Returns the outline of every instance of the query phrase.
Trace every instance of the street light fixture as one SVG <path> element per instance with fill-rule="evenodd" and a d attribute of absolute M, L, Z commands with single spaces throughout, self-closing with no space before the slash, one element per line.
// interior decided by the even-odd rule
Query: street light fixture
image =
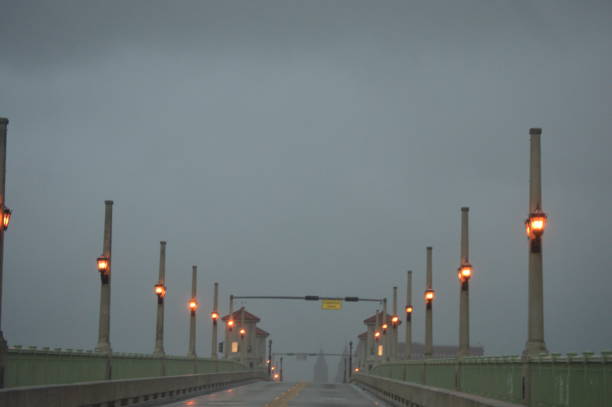
<path fill-rule="evenodd" d="M 530 214 L 528 218 L 525 222 L 526 230 L 527 235 L 530 240 L 534 240 L 540 238 L 543 234 L 546 227 L 547 221 L 547 217 L 545 213 L 538 208 L 536 211 Z"/>
<path fill-rule="evenodd" d="M 383 334 L 385 334 L 388 328 L 388 324 L 387 323 L 383 323 L 385 324 L 382 324 L 382 330 Z"/>
<path fill-rule="evenodd" d="M 230 332 L 234 329 L 233 328 L 235 323 L 233 319 L 229 319 L 227 323 L 229 333 Z"/>
<path fill-rule="evenodd" d="M 391 322 L 393 327 L 397 327 L 399 324 L 399 316 L 395 315 L 393 315 L 391 319 Z"/>
<path fill-rule="evenodd" d="M 374 333 L 374 337 L 377 342 L 380 339 L 381 333 L 380 331 L 376 330 Z"/>
<path fill-rule="evenodd" d="M 198 307 L 198 303 L 196 299 L 191 299 L 188 304 L 188 308 L 189 308 L 191 312 L 195 312 L 196 311 Z"/>
<path fill-rule="evenodd" d="M 239 332 L 242 340 L 243 338 L 244 340 L 244 338 L 246 334 L 246 330 L 245 328 L 241 328 Z"/>
<path fill-rule="evenodd" d="M 165 285 L 161 284 L 156 284 L 154 287 L 154 292 L 158 297 L 159 300 L 161 300 L 165 297 L 166 293 L 166 289 Z"/>
<path fill-rule="evenodd" d="M 214 324 L 216 324 L 218 319 L 219 319 L 219 315 L 218 312 L 213 311 L 212 313 L 211 311 L 211 318 Z"/>
<path fill-rule="evenodd" d="M 5 206 L 2 212 L 2 224 L 3 230 L 7 230 L 7 229 L 9 225 L 12 213 L 10 209 L 6 207 Z"/>
<path fill-rule="evenodd" d="M 427 289 L 424 295 L 425 301 L 428 305 L 432 303 L 435 298 L 435 291 L 432 289 Z"/>
<path fill-rule="evenodd" d="M 104 256 L 101 256 L 97 258 L 97 267 L 99 272 L 103 274 L 104 274 L 108 273 L 109 269 L 109 261 L 108 257 Z"/>
<path fill-rule="evenodd" d="M 467 263 L 464 263 L 458 270 L 458 279 L 459 279 L 461 283 L 465 283 L 469 281 L 472 275 L 473 270 L 471 264 Z"/>

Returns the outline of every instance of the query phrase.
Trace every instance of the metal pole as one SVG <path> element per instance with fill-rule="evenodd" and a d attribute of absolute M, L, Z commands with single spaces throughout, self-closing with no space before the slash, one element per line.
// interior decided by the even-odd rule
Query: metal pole
<path fill-rule="evenodd" d="M 388 338 L 389 336 L 387 331 L 388 331 L 388 327 L 387 325 L 387 329 L 383 329 L 382 339 L 383 345 L 383 358 L 388 361 L 389 359 L 388 342 L 389 342 Z M 387 301 L 384 297 L 383 306 L 382 322 L 383 326 L 387 323 Z"/>
<path fill-rule="evenodd" d="M 460 293 L 459 316 L 459 356 L 466 356 L 470 354 L 469 331 L 469 280 L 467 279 L 464 281 L 460 281 Z M 461 207 L 461 234 L 460 257 L 460 266 L 469 265 L 469 207 Z"/>
<path fill-rule="evenodd" d="M 376 340 L 375 338 L 375 358 L 376 360 L 380 359 L 379 351 L 379 347 L 382 343 L 383 341 L 381 324 L 382 317 L 381 313 L 377 308 L 376 313 L 376 324 L 374 333 L 376 333 L 376 331 L 379 331 L 380 335 Z M 383 350 L 384 352 L 384 347 Z"/>
<path fill-rule="evenodd" d="M 218 323 L 217 319 L 213 319 L 212 322 L 211 354 L 211 358 L 216 359 L 218 358 L 217 346 L 218 338 Z M 218 296 L 219 286 L 218 282 L 214 282 L 214 287 L 213 308 L 212 312 L 218 314 Z"/>
<path fill-rule="evenodd" d="M 425 358 L 430 358 L 433 354 L 433 329 L 432 325 L 433 301 L 428 301 L 426 305 L 426 320 L 425 343 L 425 350 L 424 354 Z M 432 289 L 432 247 L 427 247 L 427 288 L 428 290 Z"/>
<path fill-rule="evenodd" d="M 164 348 L 164 295 L 158 296 L 156 328 L 156 335 L 155 346 L 153 356 L 162 357 L 165 355 Z M 160 241 L 160 250 L 159 273 L 159 283 L 165 287 L 165 273 L 166 241 Z"/>
<path fill-rule="evenodd" d="M 392 344 L 391 349 L 391 359 L 397 359 L 398 332 L 399 319 L 397 324 L 392 324 L 392 336 L 391 340 Z M 397 286 L 393 286 L 393 297 L 392 312 L 393 317 L 397 317 Z"/>
<path fill-rule="evenodd" d="M 543 280 L 543 260 L 541 242 L 541 237 L 537 237 L 530 241 L 529 257 L 529 300 L 528 306 L 529 310 L 528 319 L 528 339 L 525 348 L 524 353 L 528 355 L 536 355 L 540 353 L 547 353 L 544 337 Z M 531 128 L 529 132 L 530 134 L 530 187 L 529 210 L 530 214 L 542 210 L 541 175 L 541 128 Z"/>
<path fill-rule="evenodd" d="M 240 330 L 245 329 L 245 333 L 244 335 L 240 334 L 240 349 L 241 363 L 246 364 L 246 333 L 247 335 L 245 324 L 245 310 L 244 305 L 241 309 L 240 319 L 241 317 L 240 326 Z"/>
<path fill-rule="evenodd" d="M 272 375 L 272 369 L 271 371 L 272 365 L 272 341 L 271 338 L 268 342 L 268 375 L 271 379 Z"/>
<path fill-rule="evenodd" d="M 229 324 L 227 323 L 226 322 L 225 331 L 225 337 L 224 354 L 224 358 L 227 359 L 229 358 L 231 342 L 232 336 L 230 330 Z M 233 320 L 233 295 L 229 295 L 229 309 L 228 322 L 232 320 Z M 235 320 L 234 323 L 235 325 Z"/>
<path fill-rule="evenodd" d="M 112 260 L 112 215 L 113 201 L 107 200 L 105 203 L 105 215 L 103 245 L 103 256 L 108 259 L 108 272 L 101 275 L 101 286 L 98 343 L 95 349 L 98 352 L 109 354 L 112 352 L 110 342 L 110 311 L 111 291 L 110 280 L 111 282 Z"/>
<path fill-rule="evenodd" d="M 349 379 L 352 375 L 352 363 L 353 347 L 353 343 L 351 340 L 349 343 L 349 359 L 348 357 L 349 365 Z"/>
<path fill-rule="evenodd" d="M 283 370 L 283 358 L 281 355 L 280 360 L 280 365 L 279 380 L 281 383 L 284 379 Z"/>
<path fill-rule="evenodd" d="M 411 319 L 412 313 L 406 311 L 405 340 L 405 360 L 411 359 L 412 339 Z M 407 278 L 406 301 L 406 307 L 412 307 L 411 297 L 412 295 L 412 271 L 407 271 Z"/>
<path fill-rule="evenodd" d="M 2 318 L 2 302 L 3 280 L 3 264 L 4 242 L 4 228 L 0 226 L 0 389 L 5 387 L 5 377 L 6 355 L 8 351 L 8 346 L 3 334 L 1 323 Z M 6 168 L 6 154 L 7 132 L 8 119 L 6 118 L 0 117 L 0 220 L 4 213 L 4 208 L 6 207 L 5 200 Z"/>
<path fill-rule="evenodd" d="M 191 308 L 190 313 L 190 318 L 189 341 L 189 348 L 188 357 L 195 358 L 197 357 L 196 352 L 196 310 Z M 192 269 L 192 301 L 196 300 L 197 292 L 197 266 L 193 264 Z"/>

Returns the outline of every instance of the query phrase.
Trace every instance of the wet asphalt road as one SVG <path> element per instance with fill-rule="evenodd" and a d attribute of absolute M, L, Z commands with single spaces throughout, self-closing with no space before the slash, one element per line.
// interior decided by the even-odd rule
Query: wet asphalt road
<path fill-rule="evenodd" d="M 218 392 L 170 403 L 163 405 L 169 407 L 183 407 L 187 406 L 198 407 L 208 406 L 227 407 L 281 407 L 285 406 L 292 407 L 339 407 L 343 406 L 350 407 L 387 407 L 389 406 L 350 384 L 310 384 L 306 386 L 298 386 L 294 383 L 257 382 L 243 386 L 228 389 Z"/>

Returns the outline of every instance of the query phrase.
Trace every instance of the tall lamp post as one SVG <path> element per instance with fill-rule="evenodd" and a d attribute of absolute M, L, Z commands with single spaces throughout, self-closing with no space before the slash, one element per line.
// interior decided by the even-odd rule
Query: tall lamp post
<path fill-rule="evenodd" d="M 392 336 L 391 340 L 392 344 L 391 348 L 391 356 L 393 359 L 397 359 L 398 335 L 398 327 L 400 323 L 400 319 L 397 313 L 397 286 L 393 286 L 393 293 L 392 314 L 391 318 Z"/>
<path fill-rule="evenodd" d="M 458 277 L 460 284 L 459 328 L 459 347 L 458 356 L 466 356 L 470 354 L 469 327 L 469 281 L 472 275 L 473 270 L 469 260 L 469 231 L 468 227 L 469 207 L 461 207 L 461 234 L 460 257 L 460 266 L 458 270 Z"/>
<path fill-rule="evenodd" d="M 113 201 L 107 200 L 105 203 L 105 214 L 103 244 L 103 252 L 101 256 L 97 258 L 97 268 L 100 274 L 101 282 L 99 318 L 99 327 L 98 342 L 95 351 L 101 353 L 110 354 L 112 351 L 110 343 L 110 304 L 111 288 L 110 283 L 111 279 L 112 225 L 112 215 Z"/>
<path fill-rule="evenodd" d="M 197 358 L 196 349 L 196 312 L 199 305 L 197 299 L 197 266 L 193 264 L 192 269 L 192 295 L 190 300 L 188 306 L 190 313 L 189 343 L 188 357 L 193 358 Z"/>
<path fill-rule="evenodd" d="M 425 349 L 424 354 L 425 358 L 430 358 L 433 354 L 433 302 L 435 298 L 435 292 L 432 288 L 432 247 L 427 247 L 427 281 L 424 296 L 426 307 L 426 319 L 425 342 Z"/>
<path fill-rule="evenodd" d="M 272 341 L 271 338 L 268 342 L 268 367 L 267 365 L 268 371 L 268 375 L 271 379 L 272 375 Z"/>
<path fill-rule="evenodd" d="M 3 272 L 4 233 L 9 225 L 11 212 L 5 205 L 6 164 L 6 153 L 7 131 L 8 119 L 0 116 L 0 212 L 2 216 L 2 224 L 0 228 L 0 389 L 5 387 L 4 379 L 5 377 L 6 355 L 8 348 L 7 343 L 4 337 L 1 324 L 2 306 Z"/>
<path fill-rule="evenodd" d="M 166 242 L 161 240 L 160 245 L 159 279 L 157 284 L 154 287 L 154 291 L 157 296 L 157 304 L 156 337 L 153 355 L 157 357 L 162 357 L 165 355 L 164 348 L 164 300 L 167 290 L 165 283 L 165 269 L 166 247 Z"/>
<path fill-rule="evenodd" d="M 406 360 L 411 359 L 412 339 L 412 331 L 411 327 L 413 308 L 411 300 L 412 292 L 412 271 L 407 271 L 407 278 L 406 301 L 405 311 L 406 315 L 405 338 L 405 354 L 404 356 Z"/>
<path fill-rule="evenodd" d="M 524 355 L 536 355 L 540 353 L 547 353 L 544 337 L 543 282 L 542 238 L 547 222 L 547 217 L 542 208 L 541 177 L 541 128 L 530 128 L 530 181 L 529 216 L 525 222 L 526 232 L 529 242 L 529 267 L 528 306 L 529 310 L 528 319 L 528 337 L 524 351 Z"/>
<path fill-rule="evenodd" d="M 218 321 L 219 317 L 218 306 L 218 290 L 219 286 L 218 282 L 214 282 L 214 286 L 213 309 L 211 313 L 212 327 L 212 336 L 211 340 L 212 344 L 211 349 L 211 358 L 216 359 L 218 358 L 217 350 L 218 332 Z"/>

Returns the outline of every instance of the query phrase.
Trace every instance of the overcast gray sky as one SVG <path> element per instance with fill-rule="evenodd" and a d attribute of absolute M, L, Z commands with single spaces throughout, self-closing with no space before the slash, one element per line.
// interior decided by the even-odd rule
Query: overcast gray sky
<path fill-rule="evenodd" d="M 2 326 L 9 344 L 93 348 L 96 342 L 100 282 L 93 262 L 102 249 L 103 200 L 114 199 L 111 343 L 115 351 L 153 351 L 156 301 L 151 289 L 157 278 L 159 240 L 168 240 L 166 349 L 169 354 L 186 354 L 191 264 L 199 265 L 199 354 L 209 353 L 212 281 L 220 282 L 223 312 L 229 295 L 328 295 L 389 296 L 397 284 L 404 305 L 405 270 L 414 269 L 414 340 L 423 341 L 425 246 L 434 246 L 434 287 L 438 293 L 434 316 L 434 339 L 437 344 L 457 344 L 460 206 L 471 206 L 471 257 L 476 272 L 471 284 L 471 339 L 489 354 L 519 354 L 525 344 L 527 320 L 527 245 L 522 223 L 527 214 L 529 127 L 543 127 L 543 204 L 551 219 L 544 242 L 546 341 L 551 352 L 611 350 L 612 181 L 612 81 L 612 3 L 608 1 L 513 0 L 391 1 L 0 1 L 0 116 L 9 117 L 6 198 L 15 215 L 6 238 Z M 321 311 L 316 303 L 259 302 L 246 303 L 272 334 L 278 351 L 338 351 L 363 330 L 362 320 L 374 312 L 372 304 L 347 304 L 343 311 Z M 288 370 L 309 377 L 310 371 L 292 362 Z"/>

